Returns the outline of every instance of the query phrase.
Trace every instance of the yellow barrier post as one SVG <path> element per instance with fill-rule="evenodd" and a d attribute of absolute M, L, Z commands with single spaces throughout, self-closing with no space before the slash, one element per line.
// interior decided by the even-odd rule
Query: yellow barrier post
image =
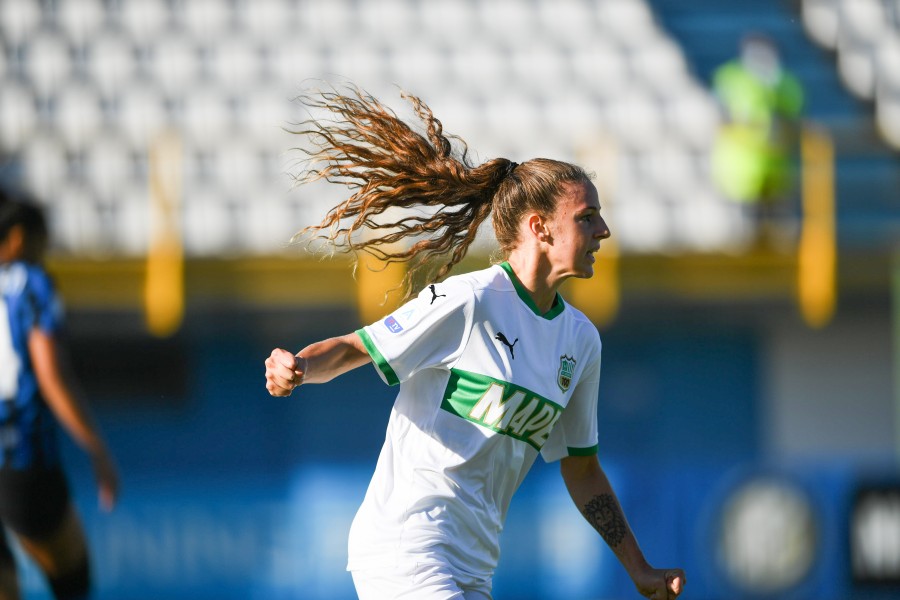
<path fill-rule="evenodd" d="M 149 236 L 144 293 L 145 322 L 150 333 L 160 338 L 174 334 L 181 325 L 184 312 L 183 254 L 179 224 L 179 212 L 182 181 L 182 147 L 180 138 L 174 132 L 165 132 L 156 139 L 151 149 L 149 171 L 149 199 L 150 203 Z"/>
<path fill-rule="evenodd" d="M 834 316 L 836 301 L 836 273 L 837 261 L 834 186 L 834 152 L 832 140 L 826 132 L 813 127 L 805 127 L 802 134 L 801 148 L 802 162 L 802 222 L 798 253 L 797 293 L 800 310 L 804 320 L 810 327 L 821 328 L 828 324 Z"/>

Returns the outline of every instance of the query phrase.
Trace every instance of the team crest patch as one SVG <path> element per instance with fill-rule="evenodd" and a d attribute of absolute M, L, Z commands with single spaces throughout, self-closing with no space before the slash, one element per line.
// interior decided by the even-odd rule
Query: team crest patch
<path fill-rule="evenodd" d="M 574 373 L 576 362 L 577 362 L 575 358 L 564 355 L 560 356 L 560 364 L 558 372 L 557 383 L 559 387 L 563 392 L 567 392 L 570 386 Z"/>

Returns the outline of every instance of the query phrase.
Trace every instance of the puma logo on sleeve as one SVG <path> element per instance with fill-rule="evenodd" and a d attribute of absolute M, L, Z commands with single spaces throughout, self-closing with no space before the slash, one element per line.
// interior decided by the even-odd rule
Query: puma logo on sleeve
<path fill-rule="evenodd" d="M 432 298 L 430 304 L 434 304 L 433 303 L 437 298 L 442 297 L 446 297 L 446 295 L 444 294 L 439 294 L 437 293 L 435 284 L 432 284 L 428 286 L 432 294 Z"/>

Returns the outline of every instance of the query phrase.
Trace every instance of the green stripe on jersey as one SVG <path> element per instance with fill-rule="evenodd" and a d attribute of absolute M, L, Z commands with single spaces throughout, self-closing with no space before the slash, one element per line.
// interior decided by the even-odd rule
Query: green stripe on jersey
<path fill-rule="evenodd" d="M 371 338 L 364 329 L 360 329 L 355 332 L 361 339 L 368 353 L 377 367 L 385 377 L 389 385 L 396 385 L 400 383 L 399 379 L 385 358 L 377 348 Z"/>
<path fill-rule="evenodd" d="M 446 411 L 499 433 L 524 441 L 539 451 L 547 440 L 554 425 L 561 415 L 563 408 L 554 402 L 517 385 L 483 375 L 452 368 L 441 408 Z"/>
<path fill-rule="evenodd" d="M 599 449 L 598 445 L 594 445 L 594 446 L 586 448 L 582 448 L 568 447 L 567 450 L 569 456 L 592 456 L 597 454 Z"/>
<path fill-rule="evenodd" d="M 511 266 L 508 262 L 503 262 L 499 266 L 504 269 L 510 278 L 519 297 L 530 309 L 533 313 L 548 320 L 552 320 L 564 310 L 565 304 L 561 296 L 557 293 L 552 307 L 545 313 L 541 313 L 526 289 L 514 272 Z"/>

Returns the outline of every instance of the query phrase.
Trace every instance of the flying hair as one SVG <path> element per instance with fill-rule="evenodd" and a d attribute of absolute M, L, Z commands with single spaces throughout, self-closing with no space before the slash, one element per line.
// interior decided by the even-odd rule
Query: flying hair
<path fill-rule="evenodd" d="M 345 91 L 332 87 L 297 98 L 312 114 L 328 114 L 328 118 L 309 117 L 290 132 L 304 137 L 308 144 L 294 149 L 302 153 L 298 171 L 291 174 L 297 185 L 321 180 L 346 186 L 352 194 L 331 208 L 320 223 L 305 227 L 293 236 L 292 243 L 324 241 L 334 248 L 357 254 L 363 251 L 387 263 L 409 263 L 403 286 L 407 298 L 412 292 L 413 279 L 421 271 L 439 265 L 434 279 L 441 280 L 464 258 L 482 224 L 495 208 L 495 197 L 506 199 L 507 215 L 495 215 L 493 224 L 502 252 L 514 247 L 518 214 L 530 208 L 546 215 L 552 211 L 560 183 L 588 178 L 579 167 L 545 159 L 534 159 L 520 165 L 502 157 L 477 165 L 472 162 L 467 145 L 460 137 L 444 133 L 442 124 L 416 95 L 400 92 L 424 127 L 422 134 L 398 117 L 394 111 L 357 86 L 348 85 Z M 536 171 L 531 186 L 519 174 Z"/>

